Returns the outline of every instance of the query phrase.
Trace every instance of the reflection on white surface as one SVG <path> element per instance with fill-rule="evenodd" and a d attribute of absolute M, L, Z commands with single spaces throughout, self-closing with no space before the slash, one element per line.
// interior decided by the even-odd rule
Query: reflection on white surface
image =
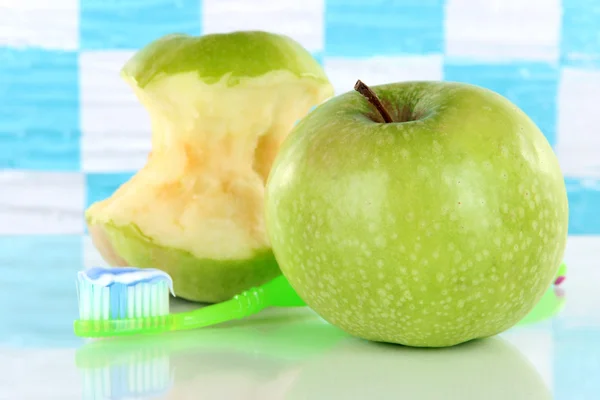
<path fill-rule="evenodd" d="M 110 399 L 125 399 L 134 394 L 145 398 L 164 390 L 166 399 L 179 399 L 194 395 L 193 399 L 262 399 L 266 400 L 325 399 L 367 399 L 375 393 L 377 399 L 397 398 L 399 392 L 411 398 L 442 399 L 551 399 L 550 390 L 537 369 L 518 349 L 503 338 L 493 338 L 442 350 L 414 349 L 401 346 L 370 343 L 353 338 L 325 323 L 309 310 L 274 310 L 245 322 L 232 323 L 218 328 L 139 338 L 121 338 L 91 342 L 77 350 L 77 366 L 82 372 L 86 398 L 103 398 L 98 394 L 111 394 Z M 553 290 L 549 291 L 531 317 L 532 321 L 547 318 L 563 306 Z M 174 307 L 177 312 L 195 306 L 180 302 Z M 532 357 L 546 355 L 543 349 Z"/>
<path fill-rule="evenodd" d="M 101 365 L 84 369 L 82 385 L 83 389 L 83 398 L 87 399 L 100 398 L 116 399 L 154 397 L 162 396 L 170 391 L 173 385 L 173 376 L 170 364 L 170 358 L 168 354 L 164 354 L 160 348 L 156 348 L 135 352 L 128 352 L 113 355 L 115 359 L 110 361 L 107 365 Z"/>
<path fill-rule="evenodd" d="M 420 399 L 552 399 L 551 393 L 537 371 L 517 349 L 501 338 L 493 338 L 472 342 L 458 347 L 434 351 L 352 341 L 324 355 L 305 368 L 304 373 L 291 390 L 289 399 L 366 399 L 370 398 L 391 399 L 402 397 Z"/>
<path fill-rule="evenodd" d="M 106 393 L 107 383 L 120 385 L 121 392 L 111 391 L 112 399 L 124 399 L 133 393 L 147 397 L 158 390 L 150 377 L 158 371 L 149 367 L 157 365 L 156 351 L 168 353 L 168 357 L 161 356 L 160 361 L 173 369 L 162 369 L 163 376 L 154 376 L 154 382 L 164 383 L 165 399 L 262 399 L 266 400 L 335 399 L 394 399 L 400 397 L 412 399 L 551 399 L 550 390 L 532 363 L 510 341 L 498 337 L 440 350 L 406 348 L 401 346 L 371 343 L 350 337 L 304 310 L 291 315 L 271 315 L 247 324 L 155 337 L 106 340 L 92 343 L 77 351 L 77 365 L 82 373 L 88 395 Z M 98 376 L 110 377 L 113 382 L 93 378 Z M 132 384 L 122 385 L 133 380 L 138 384 L 133 392 Z M 126 368 L 123 360 L 130 360 Z"/>
<path fill-rule="evenodd" d="M 0 400 L 158 398 L 163 399 L 226 400 L 415 399 L 598 399 L 600 381 L 589 378 L 600 375 L 600 272 L 595 257 L 600 240 L 591 238 L 571 238 L 566 257 L 569 269 L 564 298 L 551 289 L 524 323 L 495 338 L 477 341 L 447 349 L 416 349 L 367 342 L 353 338 L 325 323 L 308 309 L 283 309 L 269 310 L 245 320 L 200 330 L 153 336 L 131 337 L 84 343 L 73 336 L 71 324 L 76 315 L 75 272 L 98 257 L 79 237 L 30 237 L 12 241 L 0 239 L 0 274 L 10 285 L 0 284 L 0 314 L 6 323 L 0 325 Z M 175 302 L 173 312 L 198 306 L 189 303 Z M 33 279 L 41 271 L 46 279 Z M 29 294 L 21 293 L 25 286 Z"/>

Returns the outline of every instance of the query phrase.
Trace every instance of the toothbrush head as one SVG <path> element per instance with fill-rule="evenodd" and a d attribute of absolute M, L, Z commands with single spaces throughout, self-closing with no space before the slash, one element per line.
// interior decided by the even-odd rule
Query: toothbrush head
<path fill-rule="evenodd" d="M 95 267 L 78 273 L 77 282 L 79 309 L 79 317 L 74 326 L 76 335 L 85 337 L 116 336 L 121 331 L 131 332 L 133 330 L 140 333 L 168 330 L 167 326 L 169 322 L 169 294 L 173 292 L 173 283 L 169 275 L 157 269 L 123 268 L 117 267 L 113 268 Z"/>

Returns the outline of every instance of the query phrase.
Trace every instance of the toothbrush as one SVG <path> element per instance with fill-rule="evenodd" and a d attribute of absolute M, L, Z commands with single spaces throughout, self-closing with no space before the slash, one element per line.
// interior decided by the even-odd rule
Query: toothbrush
<path fill-rule="evenodd" d="M 565 263 L 563 262 L 559 268 L 557 272 L 556 277 L 554 281 L 554 285 L 557 286 L 561 284 L 565 281 L 566 277 L 567 268 Z"/>
<path fill-rule="evenodd" d="M 107 337 L 140 334 L 147 334 L 200 328 L 247 317 L 257 313 L 268 307 L 299 307 L 306 306 L 305 302 L 300 298 L 283 275 L 277 277 L 261 286 L 250 289 L 224 302 L 201 308 L 193 311 L 169 314 L 169 292 L 173 293 L 171 277 L 160 270 L 153 269 L 123 268 L 98 268 L 78 273 L 78 291 L 80 318 L 74 322 L 75 335 L 82 337 Z M 553 282 L 557 286 L 565 280 L 566 266 L 563 262 Z"/>
<path fill-rule="evenodd" d="M 79 299 L 80 319 L 75 321 L 74 326 L 75 335 L 83 337 L 103 337 L 153 333 L 200 328 L 246 317 L 255 314 L 268 307 L 300 307 L 306 305 L 293 289 L 282 274 L 259 287 L 251 288 L 227 301 L 198 309 L 193 311 L 169 314 L 169 292 L 172 292 L 172 282 L 170 277 L 160 270 L 131 268 L 94 268 L 79 273 L 77 286 Z"/>

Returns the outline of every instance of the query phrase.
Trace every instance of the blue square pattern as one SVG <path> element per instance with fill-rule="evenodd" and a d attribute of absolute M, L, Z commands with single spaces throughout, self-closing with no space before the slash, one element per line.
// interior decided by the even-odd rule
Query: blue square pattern
<path fill-rule="evenodd" d="M 142 47 L 151 41 L 170 33 L 184 33 L 198 35 L 201 31 L 201 0 L 80 0 L 80 45 L 83 50 L 104 50 L 137 49 Z"/>
<path fill-rule="evenodd" d="M 79 0 L 79 51 L 44 50 L 33 47 L 18 48 L 0 47 L 0 168 L 49 171 L 81 171 L 81 161 L 80 106 L 77 59 L 80 51 L 137 50 L 158 37 L 175 32 L 198 34 L 202 32 L 202 0 Z M 516 103 L 538 124 L 552 145 L 556 144 L 557 89 L 559 85 L 560 67 L 600 69 L 600 8 L 595 0 L 563 0 L 560 42 L 560 63 L 556 65 L 516 60 L 492 62 L 470 60 L 459 63 L 451 58 L 444 61 L 444 79 L 474 83 L 497 91 Z M 445 8 L 448 0 L 324 0 L 324 49 L 313 56 L 321 63 L 329 57 L 361 59 L 376 56 L 400 56 L 445 55 Z M 575 175 L 566 179 L 570 203 L 570 234 L 600 234 L 600 219 L 595 212 L 600 200 L 598 182 L 581 180 Z M 86 185 L 87 205 L 109 196 L 133 174 L 88 174 Z M 465 9 L 465 20 L 469 18 L 469 10 Z"/>
<path fill-rule="evenodd" d="M 408 54 L 425 54 L 442 53 L 444 48 L 444 8 L 445 2 L 441 0 L 326 0 L 325 15 L 325 56 L 354 58 L 376 56 L 388 56 Z"/>
<path fill-rule="evenodd" d="M 561 43 L 561 64 L 568 66 L 594 68 L 600 68 L 600 5 L 597 0 L 563 0 L 562 28 Z"/>
<path fill-rule="evenodd" d="M 559 74 L 559 67 L 543 63 L 479 64 L 474 63 L 466 64 L 457 64 L 447 63 L 444 67 L 444 79 L 450 81 L 458 81 L 472 83 L 495 91 L 506 97 L 513 102 L 529 115 L 545 135 L 552 146 L 556 145 L 556 114 Z"/>
<path fill-rule="evenodd" d="M 598 212 L 600 203 L 600 181 L 594 180 L 586 180 L 567 177 L 565 181 L 567 189 L 569 201 L 569 234 L 600 234 L 600 213 Z"/>
<path fill-rule="evenodd" d="M 82 237 L 78 235 L 68 236 L 47 236 L 26 235 L 17 237 L 11 236 L 0 237 L 0 274 L 2 278 L 2 290 L 0 290 L 0 346 L 7 345 L 11 347 L 73 347 L 83 342 L 72 334 L 72 324 L 78 314 L 75 282 L 76 272 L 83 268 L 83 244 Z M 36 296 L 23 295 L 23 288 L 27 294 L 35 292 Z M 14 301 L 19 301 L 19 307 L 14 307 Z"/>
<path fill-rule="evenodd" d="M 95 202 L 108 198 L 123 184 L 127 181 L 135 174 L 133 171 L 129 173 L 90 173 L 86 174 L 86 208 Z"/>
<path fill-rule="evenodd" d="M 79 171 L 80 165 L 79 87 L 78 82 L 77 54 L 73 52 L 43 50 L 34 48 L 18 49 L 2 47 L 0 51 L 0 168 L 53 171 Z"/>
<path fill-rule="evenodd" d="M 323 67 L 324 65 L 324 57 L 322 52 L 317 52 L 311 54 L 314 59 Z"/>

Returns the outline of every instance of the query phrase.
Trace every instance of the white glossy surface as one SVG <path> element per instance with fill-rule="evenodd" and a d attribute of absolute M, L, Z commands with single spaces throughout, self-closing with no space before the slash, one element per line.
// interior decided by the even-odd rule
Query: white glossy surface
<path fill-rule="evenodd" d="M 267 311 L 251 319 L 208 329 L 151 337 L 108 340 L 85 345 L 71 334 L 71 321 L 76 316 L 75 275 L 82 263 L 96 263 L 99 257 L 90 246 L 84 246 L 84 257 L 72 253 L 72 241 L 82 241 L 76 237 L 60 239 L 39 237 L 11 241 L 0 239 L 0 294 L 0 314 L 4 320 L 0 327 L 0 400 L 53 399 L 118 399 L 133 398 L 258 400 L 385 399 L 594 399 L 600 398 L 600 271 L 596 261 L 600 238 L 570 238 L 566 259 L 570 271 L 564 286 L 566 305 L 556 317 L 538 323 L 514 328 L 499 337 L 442 350 L 424 350 L 364 342 L 350 337 L 323 322 L 307 309 L 283 309 Z M 47 268 L 55 273 L 42 282 L 34 282 L 31 277 L 35 268 Z M 190 308 L 190 304 L 175 302 L 175 311 Z M 33 262 L 42 254 L 47 255 L 43 261 Z"/>

